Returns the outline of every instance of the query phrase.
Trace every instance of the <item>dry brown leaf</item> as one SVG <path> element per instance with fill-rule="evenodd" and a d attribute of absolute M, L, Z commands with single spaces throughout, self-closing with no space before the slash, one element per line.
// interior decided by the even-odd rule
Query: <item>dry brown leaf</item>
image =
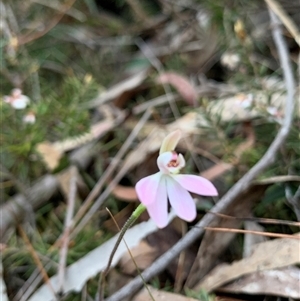
<path fill-rule="evenodd" d="M 96 138 L 95 135 L 97 132 L 99 135 L 99 131 L 100 125 L 98 124 L 92 128 L 90 132 L 82 135 L 60 141 L 55 142 L 51 143 L 47 141 L 38 144 L 36 148 L 45 163 L 47 168 L 51 171 L 58 167 L 60 159 L 61 159 L 65 151 L 69 151 L 87 143 L 91 141 Z M 102 129 L 109 129 L 109 126 L 106 124 L 102 127 Z M 105 120 L 104 123 L 107 123 Z"/>
<path fill-rule="evenodd" d="M 117 198 L 121 200 L 132 202 L 134 202 L 138 200 L 138 199 L 135 188 L 133 187 L 129 187 L 120 185 L 116 185 L 112 192 L 113 195 Z"/>
<path fill-rule="evenodd" d="M 81 176 L 79 172 L 77 167 L 73 165 L 70 166 L 59 173 L 57 174 L 57 178 L 59 182 L 62 191 L 66 199 L 67 199 L 69 195 L 70 185 L 71 178 L 75 176 L 76 180 L 77 190 L 80 196 L 82 195 L 86 195 L 89 191 L 88 187 L 87 186 Z"/>
<path fill-rule="evenodd" d="M 187 137 L 192 134 L 198 134 L 201 132 L 201 128 L 200 130 L 199 127 L 208 125 L 206 119 L 204 118 L 200 115 L 195 112 L 190 112 L 182 116 L 175 121 L 171 123 L 166 126 L 168 133 L 174 131 L 178 129 L 180 129 L 182 132 L 183 137 Z"/>
<path fill-rule="evenodd" d="M 106 133 L 113 128 L 115 124 L 114 120 L 105 120 L 95 124 L 92 126 L 90 131 L 91 135 L 90 139 L 95 139 L 101 136 Z"/>
<path fill-rule="evenodd" d="M 61 189 L 66 199 L 69 197 L 70 183 L 72 178 L 75 177 L 77 178 L 79 175 L 77 168 L 78 167 L 72 166 L 68 167 L 70 168 L 65 169 L 57 175 L 57 178 L 59 182 Z"/>
<path fill-rule="evenodd" d="M 135 74 L 129 78 L 126 79 L 118 83 L 104 92 L 100 94 L 97 98 L 87 103 L 87 107 L 90 108 L 96 107 L 101 105 L 108 101 L 112 100 L 118 97 L 124 93 L 133 89 L 134 89 L 140 85 L 146 79 L 148 71 L 148 69 L 142 71 Z"/>
<path fill-rule="evenodd" d="M 218 291 L 237 294 L 238 293 L 246 294 L 271 295 L 280 296 L 288 298 L 296 299 L 300 299 L 300 269 L 293 266 L 283 268 L 274 270 L 257 271 L 249 275 L 246 275 L 230 284 L 218 289 Z"/>
<path fill-rule="evenodd" d="M 155 301 L 197 301 L 196 299 L 189 297 L 164 291 L 161 291 L 154 288 L 150 286 L 148 286 L 149 289 Z M 140 293 L 133 298 L 132 301 L 153 301 L 147 289 L 143 289 Z"/>
<path fill-rule="evenodd" d="M 158 83 L 163 84 L 169 84 L 173 86 L 187 103 L 190 105 L 196 105 L 197 95 L 198 97 L 197 92 L 196 90 L 186 77 L 183 76 L 173 72 L 169 72 L 165 73 L 162 73 L 162 74 L 158 76 L 157 81 Z"/>
<path fill-rule="evenodd" d="M 300 255 L 299 233 L 294 239 L 277 239 L 258 244 L 255 248 L 251 256 L 236 262 L 230 265 L 224 264 L 217 267 L 198 284 L 195 289 L 197 290 L 204 289 L 209 292 L 219 287 L 224 284 L 243 276 L 254 272 L 268 270 L 285 267 L 300 263 L 299 253 Z"/>
<path fill-rule="evenodd" d="M 226 172 L 232 169 L 233 167 L 233 165 L 228 163 L 222 162 L 221 162 L 202 172 L 201 175 L 203 177 L 209 180 L 212 180 L 217 178 Z"/>
<path fill-rule="evenodd" d="M 36 148 L 45 163 L 47 168 L 51 171 L 58 167 L 61 158 L 65 152 L 76 148 L 95 139 L 93 131 L 96 133 L 97 129 L 93 130 L 92 131 L 83 135 L 72 138 L 66 139 L 62 141 L 58 141 L 53 143 L 46 141 L 38 144 Z"/>
<path fill-rule="evenodd" d="M 51 170 L 55 169 L 58 165 L 61 158 L 63 154 L 63 152 L 58 148 L 56 146 L 49 142 L 46 141 L 39 144 L 38 144 L 36 148 L 39 153 L 40 154 L 48 169 Z"/>
<path fill-rule="evenodd" d="M 130 275 L 135 274 L 136 270 L 136 268 L 135 264 L 140 268 L 138 269 L 143 270 L 150 266 L 154 260 L 158 257 L 158 250 L 154 247 L 150 246 L 147 242 L 143 241 L 141 241 L 138 246 L 137 246 L 130 250 L 131 254 L 134 259 L 135 263 L 133 261 L 129 253 L 124 254 L 119 263 L 122 270 L 125 274 Z"/>

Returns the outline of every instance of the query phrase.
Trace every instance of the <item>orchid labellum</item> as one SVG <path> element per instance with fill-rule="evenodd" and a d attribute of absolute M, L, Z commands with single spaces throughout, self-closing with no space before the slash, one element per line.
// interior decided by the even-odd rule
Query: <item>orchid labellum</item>
<path fill-rule="evenodd" d="M 193 199 L 188 191 L 201 195 L 208 196 L 217 196 L 218 192 L 212 183 L 208 180 L 200 176 L 180 174 L 180 170 L 185 166 L 185 160 L 182 155 L 175 152 L 175 148 L 181 137 L 181 132 L 178 130 L 169 134 L 163 141 L 157 161 L 159 172 L 144 178 L 138 181 L 135 188 L 140 201 L 146 207 L 149 214 L 159 228 L 165 227 L 168 222 L 168 200 L 177 215 L 184 220 L 191 221 L 195 219 L 196 215 L 196 206 Z"/>

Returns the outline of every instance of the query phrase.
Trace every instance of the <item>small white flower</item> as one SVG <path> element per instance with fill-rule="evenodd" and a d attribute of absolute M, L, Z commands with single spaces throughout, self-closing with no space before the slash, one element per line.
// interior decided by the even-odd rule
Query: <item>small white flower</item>
<path fill-rule="evenodd" d="M 29 124 L 34 124 L 36 120 L 36 116 L 35 116 L 34 112 L 30 111 L 32 112 L 28 112 L 23 118 L 23 122 Z"/>
<path fill-rule="evenodd" d="M 9 96 L 4 96 L 4 100 L 5 102 L 10 104 L 13 108 L 18 110 L 21 109 L 25 109 L 30 102 L 30 100 L 27 96 L 22 94 L 22 90 L 17 88 L 16 88 L 11 91 L 11 95 Z"/>
<path fill-rule="evenodd" d="M 270 115 L 275 116 L 277 117 L 279 114 L 278 110 L 277 108 L 273 106 L 269 106 L 268 108 L 267 106 L 267 111 Z"/>
<path fill-rule="evenodd" d="M 266 111 L 272 116 L 268 118 L 271 119 L 269 120 L 275 121 L 280 124 L 282 124 L 283 116 L 282 112 L 276 107 L 272 106 L 268 106 L 266 109 Z"/>
<path fill-rule="evenodd" d="M 242 94 L 237 96 L 238 100 L 236 102 L 237 105 L 245 109 L 246 109 L 250 108 L 253 104 L 254 98 L 252 94 L 248 94 L 246 95 Z"/>
<path fill-rule="evenodd" d="M 238 54 L 230 52 L 226 52 L 222 55 L 221 60 L 221 64 L 226 67 L 230 70 L 235 70 L 238 66 L 240 62 L 240 56 Z"/>

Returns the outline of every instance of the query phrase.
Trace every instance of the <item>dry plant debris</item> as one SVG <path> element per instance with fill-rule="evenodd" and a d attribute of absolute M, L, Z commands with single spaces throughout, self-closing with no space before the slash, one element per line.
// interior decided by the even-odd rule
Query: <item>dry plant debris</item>
<path fill-rule="evenodd" d="M 300 171 L 299 132 L 300 122 L 299 65 L 299 1 L 268 0 L 251 2 L 237 1 L 234 6 L 224 1 L 134 1 L 73 1 L 16 0 L 12 2 L 0 0 L 1 20 L 1 143 L 0 186 L 1 190 L 0 219 L 1 248 L 0 299 L 17 301 L 58 299 L 53 295 L 63 292 L 65 301 L 99 300 L 98 292 L 99 273 L 105 268 L 117 231 L 112 219 L 121 225 L 138 203 L 135 185 L 141 178 L 157 172 L 156 159 L 162 139 L 170 132 L 180 129 L 184 136 L 177 147 L 187 162 L 185 173 L 200 175 L 214 182 L 219 191 L 220 199 L 193 196 L 197 206 L 196 222 L 188 223 L 176 219 L 162 231 L 158 231 L 145 212 L 125 237 L 135 263 L 122 243 L 115 258 L 104 296 L 106 301 L 153 300 L 146 289 L 132 297 L 144 284 L 136 269 L 137 264 L 155 300 L 219 300 L 225 293 L 236 294 L 231 300 L 246 300 L 250 294 L 300 299 L 298 287 L 299 281 L 299 240 L 290 239 L 299 231 L 299 176 Z M 105 207 L 109 209 L 113 218 L 106 212 Z"/>
<path fill-rule="evenodd" d="M 197 290 L 202 288 L 208 291 L 211 291 L 220 286 L 242 276 L 258 271 L 272 270 L 297 264 L 299 264 L 299 236 L 295 235 L 295 239 L 277 239 L 261 243 L 255 247 L 251 256 L 236 262 L 228 266 L 219 266 L 203 279 L 196 287 Z M 270 258 L 270 254 L 272 254 L 272 258 Z"/>
<path fill-rule="evenodd" d="M 81 291 L 87 281 L 106 268 L 107 263 L 112 249 L 117 239 L 118 235 L 117 235 L 112 238 L 77 261 L 68 267 L 65 274 L 65 280 L 62 293 L 65 294 L 73 291 L 77 292 Z M 140 241 L 142 239 L 151 233 L 158 230 L 153 221 L 149 220 L 150 221 L 141 223 L 128 230 L 125 236 L 126 243 L 129 248 L 135 247 Z M 48 301 L 53 300 L 53 295 L 47 284 L 40 287 L 29 299 L 29 301 L 41 300 Z M 122 255 L 128 250 L 125 244 L 121 244 L 116 253 L 111 266 L 117 264 Z M 52 286 L 56 293 L 60 293 L 60 289 L 58 279 L 58 274 L 50 279 Z M 175 215 L 170 215 L 170 221 Z"/>
<path fill-rule="evenodd" d="M 230 284 L 224 286 L 220 288 L 220 291 L 234 293 L 244 293 L 252 295 L 255 294 L 264 294 L 280 296 L 288 298 L 299 299 L 300 297 L 299 285 L 300 279 L 300 269 L 294 266 L 290 266 L 285 268 L 280 268 L 255 272 L 245 276 Z"/>
<path fill-rule="evenodd" d="M 154 300 L 159 301 L 164 301 L 168 300 L 177 301 L 195 301 L 200 299 L 196 299 L 184 296 L 177 294 L 172 293 L 164 291 L 158 290 L 154 288 L 150 287 L 150 291 L 153 297 L 149 296 L 149 292 L 145 289 L 144 289 L 131 301 L 150 301 L 154 299 Z"/>

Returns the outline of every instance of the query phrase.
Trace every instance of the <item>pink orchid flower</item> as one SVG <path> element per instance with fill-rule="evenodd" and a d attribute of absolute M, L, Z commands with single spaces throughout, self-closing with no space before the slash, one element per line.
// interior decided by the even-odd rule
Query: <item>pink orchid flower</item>
<path fill-rule="evenodd" d="M 191 196 L 188 191 L 205 196 L 217 196 L 218 192 L 212 183 L 206 179 L 200 176 L 179 174 L 180 170 L 185 166 L 185 160 L 182 154 L 177 154 L 174 150 L 181 136 L 181 132 L 178 130 L 169 134 L 164 140 L 160 149 L 160 153 L 157 162 L 159 170 L 157 173 L 144 178 L 138 181 L 135 188 L 140 201 L 146 207 L 149 214 L 159 228 L 165 227 L 168 223 L 168 199 L 176 214 L 182 219 L 188 221 L 193 221 L 196 217 L 196 206 Z"/>

